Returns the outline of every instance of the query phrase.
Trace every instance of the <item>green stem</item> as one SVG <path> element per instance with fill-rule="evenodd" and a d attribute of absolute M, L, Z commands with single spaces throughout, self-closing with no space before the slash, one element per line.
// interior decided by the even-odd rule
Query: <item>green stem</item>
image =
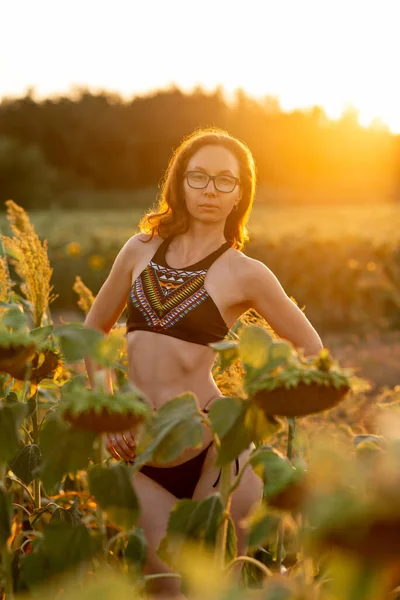
<path fill-rule="evenodd" d="M 246 469 L 253 459 L 260 454 L 263 450 L 261 449 L 255 449 L 257 450 L 253 451 L 246 461 L 243 464 L 234 482 L 230 488 L 230 492 L 229 490 L 230 495 L 237 489 L 240 484 L 241 481 L 244 473 Z"/>
<path fill-rule="evenodd" d="M 215 556 L 221 568 L 223 569 L 225 565 L 225 559 L 228 525 L 228 520 L 230 508 L 231 496 L 231 463 L 223 466 L 221 472 L 220 492 L 223 509 L 223 514 L 222 521 L 218 530 L 216 545 L 216 552 Z"/>
<path fill-rule="evenodd" d="M 35 408 L 31 416 L 33 429 L 32 432 L 33 443 L 39 446 L 39 438 L 38 415 L 38 389 L 37 387 L 34 396 Z M 34 495 L 34 505 L 35 509 L 41 509 L 41 484 L 40 479 L 36 477 L 33 482 L 34 490 L 33 497 Z"/>
<path fill-rule="evenodd" d="M 106 525 L 103 511 L 97 502 L 96 514 L 99 531 L 102 537 L 103 543 L 102 541 L 104 553 L 106 550 L 105 541 L 106 529 Z M 101 466 L 103 464 L 104 458 L 103 438 L 101 435 L 98 437 L 97 460 L 97 464 Z"/>
<path fill-rule="evenodd" d="M 295 418 L 291 418 L 289 419 L 288 420 L 288 435 L 287 452 L 287 456 L 289 460 L 292 460 L 293 456 L 293 443 L 295 436 L 295 427 L 296 423 Z"/>
<path fill-rule="evenodd" d="M 7 479 L 8 479 L 20 485 L 27 493 L 32 501 L 34 502 L 34 496 L 33 496 L 31 491 L 23 482 L 16 478 L 11 476 L 7 475 Z"/>
<path fill-rule="evenodd" d="M 284 530 L 282 520 L 279 525 L 278 530 L 277 546 L 276 561 L 279 574 L 282 570 L 282 566 L 284 551 Z M 290 461 L 293 457 L 293 443 L 295 435 L 295 418 L 288 418 L 288 429 L 287 452 L 287 456 Z"/>
<path fill-rule="evenodd" d="M 225 568 L 225 572 L 229 572 L 234 565 L 240 562 L 246 562 L 250 563 L 254 565 L 261 570 L 264 574 L 268 576 L 272 576 L 273 572 L 267 567 L 262 563 L 256 559 L 252 557 L 246 556 L 240 556 L 233 559 Z"/>
<path fill-rule="evenodd" d="M 33 440 L 31 435 L 27 429 L 23 424 L 21 427 L 24 432 L 25 433 L 27 438 L 27 442 L 25 443 L 33 443 Z"/>
<path fill-rule="evenodd" d="M 24 512 L 30 517 L 32 516 L 30 512 L 23 505 L 14 502 L 13 505 L 14 506 L 18 508 Z"/>
<path fill-rule="evenodd" d="M 164 578 L 171 578 L 182 579 L 182 575 L 175 573 L 157 573 L 159 574 L 155 574 L 145 575 L 143 578 L 145 582 L 147 582 L 153 580 Z"/>

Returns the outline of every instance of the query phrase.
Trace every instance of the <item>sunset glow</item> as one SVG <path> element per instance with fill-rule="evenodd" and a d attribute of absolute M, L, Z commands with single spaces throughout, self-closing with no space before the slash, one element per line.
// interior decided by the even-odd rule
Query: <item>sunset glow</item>
<path fill-rule="evenodd" d="M 39 0 L 33 3 L 16 0 L 0 9 L 3 31 L 0 41 L 0 56 L 4 59 L 0 81 L 0 97 L 23 95 L 29 87 L 33 87 L 37 98 L 72 92 L 74 87 L 87 87 L 92 90 L 107 89 L 126 97 L 175 84 L 184 91 L 191 91 L 197 84 L 210 91 L 220 84 L 228 97 L 239 87 L 255 97 L 278 96 L 283 110 L 289 110 L 321 105 L 329 117 L 336 119 L 349 104 L 359 109 L 359 122 L 367 127 L 373 120 L 381 119 L 394 133 L 400 133 L 400 90 L 397 79 L 400 39 L 396 15 L 398 2 L 384 0 L 367 2 L 334 0 L 278 0 L 220 1 L 203 0 L 201 4 L 188 3 L 183 0 L 159 1 L 116 0 L 112 3 L 90 0 L 51 1 Z"/>

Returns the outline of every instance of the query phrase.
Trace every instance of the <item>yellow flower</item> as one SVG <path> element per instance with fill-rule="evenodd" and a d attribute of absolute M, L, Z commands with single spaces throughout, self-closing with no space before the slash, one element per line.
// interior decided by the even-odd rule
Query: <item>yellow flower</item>
<path fill-rule="evenodd" d="M 79 295 L 78 305 L 87 315 L 95 299 L 90 289 L 83 283 L 81 278 L 77 275 L 75 279 L 75 282 L 73 286 L 73 290 Z"/>
<path fill-rule="evenodd" d="M 355 269 L 358 268 L 359 264 L 359 262 L 355 259 L 351 258 L 353 259 L 349 259 L 348 263 L 348 267 L 351 269 Z"/>
<path fill-rule="evenodd" d="M 50 264 L 47 252 L 48 248 L 47 239 L 42 244 L 33 227 L 24 209 L 11 200 L 7 200 L 6 204 L 8 212 L 7 216 L 13 233 L 13 237 L 1 236 L 7 250 L 11 252 L 14 258 L 10 259 L 15 266 L 16 271 L 22 281 L 20 287 L 21 291 L 29 302 L 35 327 L 41 326 L 43 318 L 51 302 L 56 299 L 57 295 L 52 294 L 53 286 L 49 284 L 53 271 Z"/>
<path fill-rule="evenodd" d="M 7 264 L 5 258 L 0 258 L 0 301 L 5 302 L 9 302 L 12 289 L 12 283 L 10 278 Z M 0 308 L 0 318 L 7 309 L 5 308 Z"/>
<path fill-rule="evenodd" d="M 70 242 L 66 247 L 66 251 L 69 256 L 78 256 L 81 252 L 81 246 L 79 243 L 75 242 Z"/>
<path fill-rule="evenodd" d="M 104 266 L 105 262 L 104 258 L 100 255 L 95 254 L 91 254 L 89 258 L 88 262 L 91 269 L 96 270 L 102 269 Z"/>

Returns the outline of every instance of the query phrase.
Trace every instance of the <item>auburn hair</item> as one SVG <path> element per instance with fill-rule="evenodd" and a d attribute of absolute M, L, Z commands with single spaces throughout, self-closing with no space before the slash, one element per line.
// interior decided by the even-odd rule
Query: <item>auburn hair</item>
<path fill-rule="evenodd" d="M 139 223 L 140 232 L 152 235 L 147 241 L 151 240 L 155 234 L 164 239 L 168 237 L 186 233 L 189 228 L 190 216 L 184 200 L 183 175 L 190 159 L 201 147 L 208 145 L 221 146 L 230 150 L 237 159 L 239 164 L 242 195 L 237 209 L 232 211 L 227 217 L 224 232 L 225 239 L 236 249 L 241 250 L 249 238 L 246 226 L 249 218 L 254 198 L 256 185 L 256 167 L 251 151 L 245 143 L 232 136 L 225 130 L 216 127 L 198 128 L 185 138 L 174 151 L 171 157 L 166 171 L 161 183 L 161 191 L 156 208 L 148 211 L 141 219 Z"/>

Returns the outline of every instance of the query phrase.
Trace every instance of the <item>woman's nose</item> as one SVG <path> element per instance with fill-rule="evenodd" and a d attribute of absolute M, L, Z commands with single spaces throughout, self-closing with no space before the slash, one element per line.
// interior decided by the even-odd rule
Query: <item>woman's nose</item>
<path fill-rule="evenodd" d="M 212 179 L 210 179 L 207 185 L 204 189 L 206 190 L 204 191 L 210 192 L 208 191 L 216 192 L 215 183 Z"/>

